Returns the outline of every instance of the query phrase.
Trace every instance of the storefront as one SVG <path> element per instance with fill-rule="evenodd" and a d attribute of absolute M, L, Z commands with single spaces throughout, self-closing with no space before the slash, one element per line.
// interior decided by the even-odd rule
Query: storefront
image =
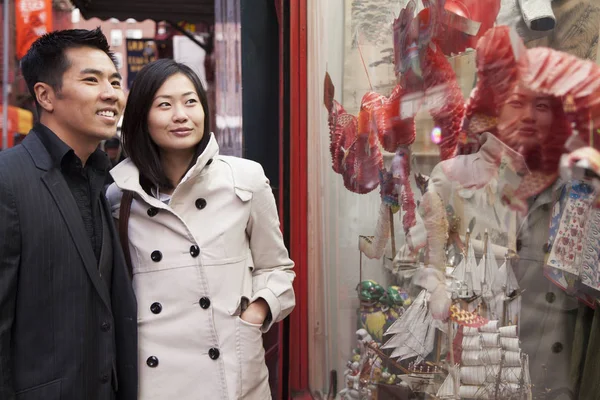
<path fill-rule="evenodd" d="M 293 395 L 309 390 L 314 398 L 370 399 L 437 398 L 595 398 L 600 347 L 592 333 L 596 324 L 598 247 L 594 240 L 598 177 L 598 111 L 596 103 L 597 37 L 600 30 L 600 7 L 587 1 L 553 4 L 549 1 L 500 2 L 495 0 L 459 2 L 381 1 L 295 1 L 289 12 L 290 245 L 297 272 L 297 307 L 290 319 L 290 388 Z M 532 49 L 543 45 L 566 53 Z"/>

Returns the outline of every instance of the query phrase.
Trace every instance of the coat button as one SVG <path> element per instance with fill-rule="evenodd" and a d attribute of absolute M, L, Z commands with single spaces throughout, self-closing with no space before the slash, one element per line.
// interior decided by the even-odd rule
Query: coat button
<path fill-rule="evenodd" d="M 198 198 L 195 202 L 195 206 L 200 210 L 204 209 L 206 207 L 207 203 L 205 199 L 203 198 Z"/>
<path fill-rule="evenodd" d="M 111 324 L 110 323 L 105 321 L 106 322 L 103 322 L 101 326 L 101 330 L 104 332 L 108 332 L 110 330 L 111 326 Z"/>
<path fill-rule="evenodd" d="M 209 308 L 211 303 L 209 298 L 207 297 L 202 297 L 199 301 L 200 306 L 204 309 L 208 309 Z"/>
<path fill-rule="evenodd" d="M 151 257 L 152 261 L 156 262 L 160 262 L 162 259 L 162 254 L 160 251 L 156 250 L 151 253 Z"/>
<path fill-rule="evenodd" d="M 147 210 L 147 212 L 148 216 L 153 217 L 157 215 L 159 211 L 159 209 L 154 207 L 152 207 Z"/>
<path fill-rule="evenodd" d="M 558 342 L 555 342 L 552 346 L 552 352 L 556 353 L 560 353 L 563 349 L 563 347 L 562 343 Z"/>
<path fill-rule="evenodd" d="M 100 382 L 103 384 L 104 384 L 108 383 L 110 378 L 108 374 L 102 374 L 100 378 Z"/>
<path fill-rule="evenodd" d="M 154 302 L 150 307 L 151 312 L 154 314 L 159 314 L 162 310 L 162 306 L 160 303 L 156 302 Z"/>
<path fill-rule="evenodd" d="M 544 253 L 546 254 L 550 252 L 551 247 L 547 244 L 549 243 L 545 243 L 542 248 Z"/>
<path fill-rule="evenodd" d="M 220 354 L 220 353 L 219 349 L 215 348 L 211 348 L 210 350 L 209 348 L 209 356 L 212 360 L 216 360 L 219 358 Z"/>
<path fill-rule="evenodd" d="M 154 356 L 149 356 L 146 362 L 146 363 L 149 367 L 154 368 L 158 366 L 159 362 L 158 358 Z"/>
<path fill-rule="evenodd" d="M 545 298 L 548 303 L 553 303 L 555 301 L 556 297 L 556 295 L 552 292 L 548 292 L 547 294 L 546 292 Z"/>
<path fill-rule="evenodd" d="M 190 248 L 190 252 L 191 256 L 195 258 L 196 257 L 200 254 L 200 250 L 198 246 L 196 245 L 192 245 Z"/>
<path fill-rule="evenodd" d="M 519 251 L 522 249 L 522 240 L 520 239 L 519 238 L 516 242 L 516 250 Z"/>
<path fill-rule="evenodd" d="M 210 165 L 213 161 L 213 159 L 209 159 L 206 165 L 206 166 Z"/>

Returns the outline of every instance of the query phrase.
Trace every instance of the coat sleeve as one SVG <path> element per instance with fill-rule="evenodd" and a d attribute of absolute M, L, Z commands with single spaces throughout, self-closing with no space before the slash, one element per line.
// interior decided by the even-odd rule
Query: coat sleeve
<path fill-rule="evenodd" d="M 292 284 L 296 274 L 292 271 L 294 264 L 289 257 L 284 243 L 275 201 L 271 188 L 262 168 L 258 166 L 260 170 L 259 179 L 259 183 L 253 193 L 250 215 L 247 227 L 247 233 L 249 237 L 251 254 L 254 262 L 253 277 L 253 294 L 250 303 L 262 297 L 269 305 L 272 318 L 267 318 L 262 328 L 265 333 L 274 323 L 282 320 L 291 313 L 295 305 L 295 296 Z"/>
<path fill-rule="evenodd" d="M 11 332 L 15 317 L 16 296 L 18 272 L 20 261 L 20 231 L 15 198 L 8 188 L 5 180 L 0 174 L 0 399 L 14 399 L 13 377 L 11 355 L 11 347 L 12 341 Z"/>
<path fill-rule="evenodd" d="M 117 220 L 119 219 L 120 205 L 122 195 L 122 191 L 121 191 L 114 182 L 108 188 L 106 192 L 106 196 L 109 204 L 111 213 L 114 219 Z"/>

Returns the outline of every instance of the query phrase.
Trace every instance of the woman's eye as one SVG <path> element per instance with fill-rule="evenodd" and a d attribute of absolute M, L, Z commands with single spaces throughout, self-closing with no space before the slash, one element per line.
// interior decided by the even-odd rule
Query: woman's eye
<path fill-rule="evenodd" d="M 121 82 L 119 81 L 114 81 L 113 80 L 112 85 L 116 87 L 121 87 Z"/>
<path fill-rule="evenodd" d="M 512 102 L 508 103 L 514 107 L 520 107 L 524 104 L 520 101 L 510 101 Z"/>
<path fill-rule="evenodd" d="M 191 104 L 196 103 L 199 101 L 195 99 L 188 99 L 186 103 L 187 104 Z"/>
<path fill-rule="evenodd" d="M 543 103 L 539 103 L 537 106 L 538 109 L 544 111 L 546 111 L 550 109 L 550 106 L 547 104 Z"/>
<path fill-rule="evenodd" d="M 159 107 L 166 107 L 170 106 L 170 104 L 166 102 L 161 102 L 163 103 L 159 103 L 158 106 Z"/>

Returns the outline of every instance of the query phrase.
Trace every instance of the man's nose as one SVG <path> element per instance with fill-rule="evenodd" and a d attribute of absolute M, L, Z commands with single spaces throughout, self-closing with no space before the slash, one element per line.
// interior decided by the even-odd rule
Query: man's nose
<path fill-rule="evenodd" d="M 118 97 L 118 93 L 116 88 L 111 84 L 110 83 L 105 85 L 104 86 L 101 95 L 103 100 L 107 100 L 116 101 Z"/>

